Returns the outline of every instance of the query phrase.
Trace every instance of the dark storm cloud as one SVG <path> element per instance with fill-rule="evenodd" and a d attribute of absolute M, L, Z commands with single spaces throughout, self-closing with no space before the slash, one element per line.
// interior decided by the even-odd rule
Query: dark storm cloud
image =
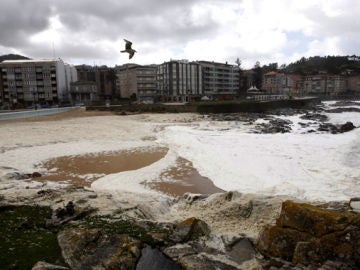
<path fill-rule="evenodd" d="M 223 5 L 231 2 L 240 3 L 240 0 L 200 0 L 196 1 L 190 0 L 159 0 L 155 1 L 143 0 L 134 1 L 130 0 L 104 0 L 100 1 L 80 0 L 31 0 L 1 0 L 0 5 L 0 47 L 11 50 L 15 49 L 31 57 L 51 57 L 53 54 L 51 46 L 54 42 L 53 37 L 49 37 L 49 41 L 38 42 L 36 38 L 29 41 L 32 36 L 50 28 L 50 21 L 54 18 L 62 24 L 60 29 L 61 41 L 55 43 L 57 52 L 63 57 L 86 57 L 85 53 L 91 58 L 97 57 L 99 50 L 94 43 L 107 42 L 119 44 L 124 37 L 133 40 L 141 47 L 140 43 L 152 44 L 152 46 L 163 46 L 169 49 L 179 48 L 181 44 L 183 45 L 192 40 L 216 35 L 220 29 L 219 24 L 208 11 L 204 11 L 199 18 L 192 8 L 196 5 L 206 4 Z M 142 48 L 149 48 L 149 45 L 143 45 Z"/>
<path fill-rule="evenodd" d="M 146 63 L 166 61 L 170 58 L 195 60 L 199 57 L 206 59 L 214 58 L 218 61 L 232 61 L 238 57 L 245 59 L 271 58 L 282 56 L 317 53 L 316 44 L 328 48 L 329 53 L 335 52 L 354 53 L 358 47 L 358 34 L 360 27 L 359 14 L 360 2 L 351 0 L 332 1 L 318 0 L 304 2 L 293 0 L 276 1 L 258 0 L 131 0 L 0 0 L 0 55 L 13 52 L 36 58 L 48 58 L 55 55 L 68 60 L 91 61 L 95 59 L 116 63 L 124 60 L 124 55 L 119 53 L 123 46 L 123 37 L 132 40 L 139 57 L 133 60 Z M 299 41 L 293 42 L 291 36 L 287 37 L 288 32 L 302 32 L 306 37 L 299 37 Z M 301 44 L 292 50 L 286 49 L 297 44 Z"/>
<path fill-rule="evenodd" d="M 187 39 L 195 35 L 203 35 L 217 29 L 217 24 L 211 20 L 210 16 L 205 20 L 201 22 L 195 21 L 191 16 L 191 9 L 193 1 L 186 0 L 182 1 L 137 1 L 134 5 L 134 1 L 118 1 L 107 0 L 89 3 L 85 1 L 78 1 L 74 4 L 70 1 L 63 1 L 56 5 L 56 12 L 59 16 L 60 21 L 75 32 L 86 32 L 93 35 L 98 38 L 116 39 L 123 36 L 130 36 L 148 40 L 157 39 Z"/>
<path fill-rule="evenodd" d="M 24 0 L 2 0 L 0 3 L 0 45 L 7 47 L 8 46 L 17 48 L 22 46 L 26 43 L 29 36 L 33 34 L 41 31 L 47 28 L 49 23 L 48 19 L 51 13 L 51 7 L 47 5 L 44 5 L 44 1 L 40 0 L 34 0 L 30 1 Z"/>

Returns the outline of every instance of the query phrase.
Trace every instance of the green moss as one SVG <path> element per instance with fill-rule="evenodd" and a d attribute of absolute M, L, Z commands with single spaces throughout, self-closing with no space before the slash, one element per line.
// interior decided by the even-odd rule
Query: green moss
<path fill-rule="evenodd" d="M 0 269 L 8 269 L 11 265 L 16 269 L 31 269 L 34 264 L 40 260 L 59 265 L 65 265 L 61 255 L 61 251 L 57 242 L 56 231 L 50 230 L 45 227 L 45 223 L 46 219 L 51 217 L 51 210 L 49 207 L 29 206 L 6 206 L 0 208 Z"/>
<path fill-rule="evenodd" d="M 161 244 L 159 240 L 154 239 L 150 234 L 156 232 L 163 233 L 167 233 L 166 229 L 159 228 L 155 226 L 147 226 L 146 229 L 138 225 L 132 220 L 127 220 L 119 218 L 115 218 L 110 216 L 90 216 L 92 217 L 87 217 L 82 220 L 81 219 L 81 223 L 76 225 L 77 228 L 92 229 L 99 229 L 105 232 L 112 234 L 126 234 L 145 243 L 149 245 L 154 246 Z M 73 225 L 68 225 L 73 227 Z"/>

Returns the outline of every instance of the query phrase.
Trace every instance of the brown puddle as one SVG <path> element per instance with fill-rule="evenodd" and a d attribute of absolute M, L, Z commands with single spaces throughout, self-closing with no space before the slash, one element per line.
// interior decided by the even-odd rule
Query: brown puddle
<path fill-rule="evenodd" d="M 194 168 L 191 162 L 183 158 L 178 158 L 175 166 L 162 173 L 160 176 L 160 181 L 149 182 L 144 184 L 149 187 L 171 196 L 181 196 L 187 192 L 193 193 L 208 194 L 222 192 L 225 191 L 215 186 L 212 181 L 208 178 L 200 175 L 198 171 Z"/>
<path fill-rule="evenodd" d="M 159 160 L 165 156 L 168 150 L 167 148 L 157 148 L 152 150 L 144 149 L 138 149 L 134 151 L 122 151 L 106 152 L 76 156 L 66 156 L 52 159 L 42 164 L 42 167 L 46 168 L 50 173 L 48 175 L 35 179 L 37 180 L 52 181 L 61 181 L 68 180 L 77 185 L 90 186 L 91 183 L 105 175 L 115 173 L 131 170 L 136 170 L 149 165 Z M 85 175 L 90 174 L 90 177 Z"/>
<path fill-rule="evenodd" d="M 159 160 L 165 156 L 168 150 L 167 148 L 146 149 L 142 148 L 134 151 L 122 151 L 106 152 L 76 156 L 68 156 L 51 159 L 41 165 L 50 173 L 35 180 L 46 181 L 70 181 L 72 184 L 80 186 L 90 186 L 92 182 L 108 174 L 123 172 L 123 171 L 136 170 L 149 165 Z M 156 190 L 171 196 L 181 196 L 187 192 L 193 193 L 210 194 L 224 191 L 214 185 L 211 180 L 199 174 L 190 161 L 182 158 L 178 158 L 175 165 L 164 172 L 160 176 L 159 181 L 147 182 L 142 184 L 149 188 Z"/>

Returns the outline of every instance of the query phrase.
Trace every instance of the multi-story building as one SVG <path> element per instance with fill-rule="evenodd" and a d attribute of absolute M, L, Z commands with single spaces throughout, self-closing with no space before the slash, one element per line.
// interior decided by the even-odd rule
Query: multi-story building
<path fill-rule="evenodd" d="M 73 105 L 79 104 L 90 105 L 95 101 L 98 101 L 97 87 L 95 82 L 87 81 L 79 81 L 75 82 L 70 83 L 70 103 Z"/>
<path fill-rule="evenodd" d="M 351 92 L 357 95 L 359 95 L 360 93 L 360 75 L 354 75 L 356 76 L 351 76 L 346 79 L 346 90 Z"/>
<path fill-rule="evenodd" d="M 99 66 L 101 67 L 95 66 L 95 67 L 87 65 L 80 65 L 76 67 L 78 75 L 79 81 L 86 82 L 95 82 L 97 87 L 98 95 L 101 100 L 114 100 L 118 98 L 120 94 L 117 90 L 116 85 L 116 73 L 115 69 L 104 66 Z"/>
<path fill-rule="evenodd" d="M 121 98 L 136 98 L 138 102 L 153 103 L 157 100 L 157 84 L 156 77 L 157 65 L 139 65 L 129 64 L 117 67 L 117 84 L 120 94 Z"/>
<path fill-rule="evenodd" d="M 34 104 L 45 105 L 50 105 L 62 103 L 67 103 L 69 100 L 70 83 L 77 80 L 77 75 L 74 67 L 65 63 L 60 59 L 53 59 L 49 60 L 7 60 L 0 63 L 1 75 L 3 83 L 3 93 L 2 102 L 12 107 L 17 106 L 28 106 Z"/>
<path fill-rule="evenodd" d="M 233 99 L 239 94 L 240 90 L 240 70 L 238 66 L 221 63 L 212 62 L 204 61 L 197 62 L 200 64 L 202 72 L 202 80 L 203 94 L 216 99 Z"/>
<path fill-rule="evenodd" d="M 282 93 L 291 97 L 299 97 L 304 96 L 302 76 L 297 74 L 285 74 L 282 84 Z"/>
<path fill-rule="evenodd" d="M 303 92 L 306 94 L 321 96 L 336 96 L 346 91 L 346 85 L 344 77 L 340 75 L 319 74 L 317 75 L 308 75 L 303 78 L 304 83 L 303 84 Z"/>
<path fill-rule="evenodd" d="M 291 74 L 280 73 L 275 71 L 270 71 L 272 72 L 265 73 L 263 77 L 262 90 L 271 95 L 276 94 L 274 95 L 297 96 L 303 96 L 303 91 L 302 87 L 303 83 L 302 77 L 301 75 Z"/>
<path fill-rule="evenodd" d="M 202 78 L 202 70 L 200 64 L 195 62 L 189 62 L 186 60 L 172 60 L 157 66 L 157 87 L 158 93 L 161 97 L 163 101 L 173 101 L 186 102 L 191 100 L 197 98 L 201 97 L 203 93 Z"/>
<path fill-rule="evenodd" d="M 4 93 L 3 80 L 2 76 L 1 67 L 0 68 L 0 109 L 4 108 L 3 107 L 3 99 L 4 101 L 3 97 Z"/>
<path fill-rule="evenodd" d="M 283 90 L 285 75 L 284 73 L 279 73 L 275 71 L 271 71 L 266 73 L 265 73 L 263 77 L 262 88 L 262 90 L 266 92 L 268 94 L 283 94 Z"/>
<path fill-rule="evenodd" d="M 266 94 L 273 95 L 299 96 L 312 95 L 328 97 L 331 96 L 337 96 L 345 92 L 347 87 L 345 79 L 343 76 L 339 75 L 322 74 L 302 76 L 297 74 L 287 74 L 281 73 L 274 71 L 266 73 L 263 77 L 262 90 L 266 92 Z M 354 84 L 351 85 L 354 87 Z"/>

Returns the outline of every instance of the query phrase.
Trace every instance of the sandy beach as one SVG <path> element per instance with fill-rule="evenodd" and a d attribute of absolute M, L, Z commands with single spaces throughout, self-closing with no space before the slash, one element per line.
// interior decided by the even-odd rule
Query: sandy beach
<path fill-rule="evenodd" d="M 238 121 L 214 121 L 209 116 L 196 114 L 148 114 L 116 115 L 109 112 L 86 111 L 84 108 L 55 115 L 20 120 L 2 121 L 0 125 L 0 134 L 2 138 L 0 145 L 0 174 L 4 175 L 14 170 L 25 173 L 39 172 L 43 176 L 37 180 L 44 183 L 57 182 L 80 185 L 107 192 L 127 192 L 176 196 L 180 196 L 186 192 L 208 194 L 220 191 L 236 190 L 240 192 L 269 195 L 285 195 L 307 200 L 342 200 L 354 197 L 359 193 L 354 188 L 360 171 L 356 168 L 359 131 L 355 130 L 351 132 L 336 135 L 318 132 L 312 133 L 307 132 L 320 124 L 313 121 L 300 119 L 299 115 L 275 116 L 290 123 L 291 132 L 283 134 L 258 134 L 255 127 L 270 121 L 262 118 L 250 123 Z M 327 114 L 330 122 L 337 123 L 350 119 L 357 125 L 359 121 L 356 113 Z"/>
<path fill-rule="evenodd" d="M 358 187 L 360 171 L 359 156 L 360 133 L 358 128 L 345 133 L 334 134 L 320 129 L 323 124 L 313 112 L 308 120 L 301 116 L 308 112 L 272 115 L 228 115 L 218 116 L 194 114 L 140 114 L 118 115 L 107 112 L 90 112 L 80 109 L 75 111 L 44 117 L 0 122 L 0 199 L 4 205 L 36 205 L 49 207 L 55 212 L 72 202 L 78 211 L 92 211 L 96 217 L 135 221 L 143 225 L 150 222 L 164 226 L 198 219 L 205 223 L 211 233 L 201 242 L 204 250 L 216 250 L 216 260 L 223 263 L 224 255 L 234 243 L 245 240 L 249 242 L 248 250 L 254 250 L 250 243 L 255 244 L 264 227 L 274 225 L 279 216 L 283 202 L 289 199 L 298 202 L 307 202 L 327 208 L 348 206 L 351 198 L 359 197 L 360 193 Z M 351 120 L 358 127 L 360 121 L 357 112 L 328 113 L 323 111 L 323 116 L 333 128 Z M 250 269 L 259 265 L 261 258 L 250 257 L 236 263 L 227 259 L 226 263 L 240 269 Z M 273 128 L 274 123 L 289 131 L 268 133 L 264 129 Z M 184 246 L 180 244 L 175 246 L 180 253 Z M 357 208 L 356 201 L 350 204 Z"/>

